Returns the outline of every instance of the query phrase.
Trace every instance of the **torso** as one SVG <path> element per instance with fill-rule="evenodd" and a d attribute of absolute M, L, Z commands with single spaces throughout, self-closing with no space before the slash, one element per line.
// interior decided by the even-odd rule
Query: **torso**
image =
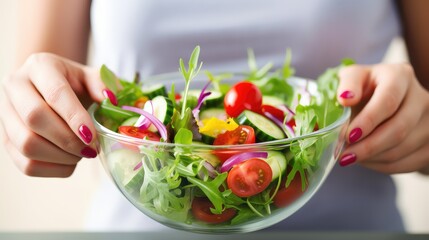
<path fill-rule="evenodd" d="M 135 72 L 139 71 L 143 77 L 161 73 L 177 71 L 179 57 L 187 57 L 196 45 L 201 45 L 201 58 L 204 63 L 204 68 L 213 71 L 242 71 L 247 69 L 247 48 L 254 49 L 259 66 L 271 61 L 277 66 L 282 65 L 286 48 L 291 48 L 293 56 L 292 64 L 296 69 L 296 75 L 313 79 L 327 68 L 335 66 L 345 57 L 350 57 L 362 64 L 371 64 L 380 62 L 391 40 L 400 33 L 400 29 L 393 1 L 385 0 L 374 1 L 370 0 L 353 1 L 331 0 L 278 0 L 256 1 L 237 0 L 199 1 L 134 0 L 126 1 L 104 0 L 93 0 L 92 11 L 92 26 L 95 54 L 95 65 L 105 64 L 124 78 L 131 79 Z M 393 182 L 389 176 L 376 173 L 358 166 L 345 168 L 336 167 L 324 185 L 310 202 L 290 218 L 274 226 L 274 228 L 307 230 L 335 229 L 354 230 L 404 230 L 395 202 L 395 190 Z M 111 200 L 108 209 L 95 205 L 88 226 L 97 229 L 122 230 L 126 229 L 139 230 L 162 228 L 144 216 L 122 197 L 109 181 L 100 197 Z M 97 211 L 103 212 L 105 219 L 96 219 Z"/>

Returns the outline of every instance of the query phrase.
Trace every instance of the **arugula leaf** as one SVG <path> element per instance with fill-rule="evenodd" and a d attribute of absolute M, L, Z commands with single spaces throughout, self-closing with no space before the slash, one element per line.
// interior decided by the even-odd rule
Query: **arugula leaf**
<path fill-rule="evenodd" d="M 247 222 L 250 219 L 257 217 L 259 217 L 252 209 L 248 208 L 243 208 L 239 210 L 237 215 L 231 220 L 231 225 L 236 225 Z"/>
<path fill-rule="evenodd" d="M 112 91 L 115 95 L 116 94 L 121 90 L 122 90 L 122 86 L 119 79 L 117 77 L 104 63 L 100 69 L 100 75 L 101 79 L 108 89 Z"/>
<path fill-rule="evenodd" d="M 334 68 L 327 69 L 324 73 L 320 75 L 317 81 L 318 90 L 320 94 L 318 102 L 313 96 L 309 106 L 298 105 L 295 110 L 296 114 L 294 118 L 296 123 L 295 130 L 296 137 L 313 132 L 317 122 L 319 128 L 323 128 L 335 122 L 342 114 L 343 110 L 337 100 L 336 94 L 339 83 L 338 72 L 341 68 L 347 65 L 353 64 L 353 60 L 345 59 L 342 64 Z M 290 149 L 294 156 L 293 168 L 287 177 L 286 186 L 288 186 L 294 178 L 295 174 L 299 172 L 301 176 L 303 187 L 304 190 L 307 179 L 306 176 L 306 172 L 311 172 L 313 168 L 317 166 L 318 160 L 321 156 L 325 147 L 335 140 L 334 135 L 321 138 L 318 137 L 302 139 L 291 145 Z"/>
<path fill-rule="evenodd" d="M 188 63 L 188 69 L 185 68 L 184 62 L 182 58 L 180 58 L 179 63 L 179 70 L 182 74 L 185 80 L 185 87 L 183 99 L 183 103 L 181 113 L 182 118 L 185 115 L 186 105 L 188 94 L 190 83 L 192 79 L 196 77 L 200 70 L 202 66 L 202 61 L 198 66 L 198 60 L 200 52 L 200 47 L 196 46 L 192 53 Z"/>
<path fill-rule="evenodd" d="M 192 141 L 193 135 L 191 131 L 185 128 L 180 128 L 178 132 L 176 134 L 174 138 L 174 142 L 178 144 L 186 144 L 184 145 L 192 144 Z"/>
<path fill-rule="evenodd" d="M 344 59 L 343 59 L 342 63 L 338 66 L 333 68 L 329 68 L 317 78 L 317 83 L 319 92 L 324 93 L 328 96 L 328 99 L 333 100 L 337 99 L 336 98 L 336 92 L 338 88 L 339 82 L 338 73 L 341 68 L 347 66 L 354 64 L 354 60 L 348 58 Z"/>
<path fill-rule="evenodd" d="M 219 188 L 226 179 L 228 173 L 226 172 L 221 174 L 220 174 L 214 179 L 210 181 L 203 181 L 199 179 L 192 177 L 187 177 L 188 181 L 190 182 L 202 190 L 204 193 L 209 199 L 215 208 L 211 210 L 213 214 L 218 214 L 222 213 L 224 203 L 223 199 L 222 194 L 219 189 Z"/>
<path fill-rule="evenodd" d="M 263 66 L 262 68 L 258 69 L 255 56 L 253 51 L 252 49 L 248 49 L 248 63 L 250 71 L 248 76 L 247 79 L 248 80 L 259 80 L 265 77 L 269 72 L 272 68 L 274 66 L 272 62 L 270 62 Z"/>
<path fill-rule="evenodd" d="M 284 100 L 285 103 L 290 103 L 294 94 L 294 90 L 292 86 L 286 80 L 293 75 L 295 71 L 291 66 L 291 54 L 289 49 L 286 50 L 285 61 L 283 67 L 280 71 L 269 73 L 273 66 L 272 62 L 265 65 L 260 69 L 258 69 L 253 51 L 250 48 L 248 51 L 248 62 L 250 70 L 250 73 L 247 79 L 251 81 L 256 85 L 257 85 L 263 95 L 274 96 L 278 97 Z"/>
<path fill-rule="evenodd" d="M 292 56 L 290 48 L 288 48 L 286 49 L 285 60 L 282 69 L 282 75 L 283 79 L 287 79 L 294 75 L 295 73 L 295 69 L 291 66 L 291 62 Z"/>
<path fill-rule="evenodd" d="M 143 92 L 141 90 L 141 86 L 139 85 L 127 83 L 124 82 L 123 86 L 124 86 L 122 90 L 118 92 L 116 96 L 118 101 L 118 106 L 129 105 L 134 105 L 135 101 L 139 98 L 144 96 Z"/>
<path fill-rule="evenodd" d="M 262 95 L 275 96 L 282 99 L 285 103 L 290 103 L 292 100 L 293 95 L 294 97 L 294 90 L 292 86 L 284 79 L 283 79 L 276 77 L 270 77 L 272 78 L 268 78 L 253 82 L 259 87 L 259 88 L 262 94 Z"/>
<path fill-rule="evenodd" d="M 98 111 L 100 114 L 105 116 L 109 119 L 113 120 L 118 123 L 120 123 L 127 119 L 131 117 L 138 116 L 138 114 L 130 111 L 123 110 L 122 108 L 115 106 L 107 99 L 103 100 Z"/>
<path fill-rule="evenodd" d="M 214 76 L 210 71 L 206 70 L 205 73 L 213 85 L 213 86 L 215 90 L 220 92 L 224 95 L 228 92 L 231 87 L 229 84 L 221 84 L 220 82 L 225 79 L 232 78 L 234 75 L 231 73 L 224 73 Z"/>

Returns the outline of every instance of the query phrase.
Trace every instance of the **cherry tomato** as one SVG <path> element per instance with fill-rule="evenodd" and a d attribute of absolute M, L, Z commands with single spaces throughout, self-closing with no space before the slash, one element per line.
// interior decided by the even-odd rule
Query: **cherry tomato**
<path fill-rule="evenodd" d="M 256 112 L 260 112 L 261 107 L 262 103 L 262 95 L 258 87 L 252 83 L 246 81 L 242 81 L 234 85 L 226 94 L 224 98 L 224 104 L 225 110 L 228 115 L 232 117 L 236 117 L 241 114 L 245 110 L 250 110 Z"/>
<path fill-rule="evenodd" d="M 131 126 L 120 126 L 118 130 L 119 130 L 119 133 L 128 136 L 142 139 L 145 138 L 152 141 L 160 141 L 161 137 L 156 133 L 152 132 L 148 130 L 144 130 L 137 128 L 139 127 Z"/>
<path fill-rule="evenodd" d="M 271 168 L 267 162 L 261 159 L 257 158 L 252 158 L 233 167 L 228 174 L 227 181 L 228 186 L 234 194 L 240 197 L 247 197 L 255 195 L 261 192 L 267 188 L 270 183 L 272 179 L 272 172 Z"/>
<path fill-rule="evenodd" d="M 269 105 L 262 105 L 262 107 L 261 109 L 263 114 L 269 114 L 276 118 L 277 119 L 281 121 L 283 121 L 285 117 L 285 113 L 281 110 L 273 106 Z"/>
<path fill-rule="evenodd" d="M 302 187 L 302 183 L 301 176 L 299 172 L 297 172 L 289 186 L 285 189 L 285 184 L 286 180 L 283 180 L 279 189 L 273 200 L 274 205 L 277 207 L 285 207 L 289 205 L 295 201 L 305 192 L 306 188 L 303 191 Z"/>
<path fill-rule="evenodd" d="M 255 133 L 253 128 L 249 126 L 245 125 L 241 125 L 235 129 L 231 131 L 227 131 L 224 133 L 218 135 L 214 141 L 213 145 L 229 145 L 248 144 L 255 143 Z M 222 162 L 226 161 L 230 157 L 240 152 L 229 150 L 215 150 L 214 153 Z"/>
<path fill-rule="evenodd" d="M 215 208 L 208 198 L 199 197 L 195 197 L 192 202 L 192 208 L 191 206 L 192 212 L 193 214 L 196 219 L 209 223 L 215 224 L 222 223 L 228 221 L 233 218 L 236 214 L 236 209 L 232 208 L 225 209 L 221 214 L 213 214 L 210 209 L 210 208 Z"/>

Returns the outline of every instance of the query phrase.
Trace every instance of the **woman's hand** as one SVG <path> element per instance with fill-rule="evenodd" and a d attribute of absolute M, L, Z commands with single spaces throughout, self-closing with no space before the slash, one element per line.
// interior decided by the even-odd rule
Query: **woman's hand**
<path fill-rule="evenodd" d="M 385 173 L 399 173 L 417 171 L 425 172 L 429 170 L 429 94 L 418 82 L 411 66 L 407 64 L 380 64 L 370 66 L 354 65 L 342 69 L 339 74 L 340 80 L 340 85 L 338 89 L 338 100 L 343 106 L 352 106 L 353 118 L 350 124 L 347 133 L 349 145 L 342 154 L 339 164 L 344 167 L 356 162 L 371 169 Z"/>
<path fill-rule="evenodd" d="M 40 53 L 30 56 L 22 67 L 12 74 L 4 79 L 3 84 L 4 93 L 1 98 L 0 128 L 3 132 L 3 140 L 7 150 L 20 170 L 29 176 L 52 177 L 67 177 L 72 174 L 77 164 L 82 157 L 93 158 L 98 155 L 94 147 L 95 130 L 90 118 L 82 102 L 89 97 L 96 101 L 102 101 L 104 84 L 99 79 L 98 72 L 90 68 L 48 53 Z"/>

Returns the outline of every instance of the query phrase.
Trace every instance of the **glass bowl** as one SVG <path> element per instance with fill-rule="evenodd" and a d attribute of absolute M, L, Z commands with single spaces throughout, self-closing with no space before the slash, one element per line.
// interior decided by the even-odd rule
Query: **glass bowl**
<path fill-rule="evenodd" d="M 176 229 L 201 233 L 219 234 L 249 232 L 265 228 L 284 220 L 301 208 L 313 196 L 323 183 L 335 164 L 343 148 L 345 141 L 345 132 L 350 116 L 350 108 L 344 108 L 342 114 L 335 122 L 324 128 L 302 136 L 267 142 L 244 145 L 217 146 L 196 144 L 184 145 L 157 142 L 138 139 L 119 134 L 106 128 L 97 121 L 97 110 L 100 106 L 95 103 L 88 109 L 96 128 L 99 144 L 98 149 L 99 155 L 104 167 L 117 187 L 130 202 L 144 214 L 162 224 Z M 207 170 L 211 165 L 216 151 L 234 154 L 246 152 L 264 152 L 280 154 L 287 162 L 285 170 L 278 168 L 280 178 L 270 183 L 269 187 L 256 197 L 239 197 L 229 191 L 226 178 Z M 305 177 L 297 173 L 286 189 L 285 181 L 293 170 L 294 156 L 296 149 L 304 145 L 308 146 L 306 153 L 314 160 L 304 173 Z M 174 82 L 177 92 L 184 88 L 184 80 L 177 74 L 164 74 L 144 80 L 150 82 L 163 83 L 168 87 Z M 292 78 L 288 81 L 296 88 L 306 87 L 311 94 L 317 95 L 317 89 L 314 82 L 299 78 Z M 196 78 L 191 85 L 191 89 L 200 89 L 208 81 Z M 228 199 L 216 208 L 211 202 L 216 198 Z M 224 213 L 213 218 L 213 212 L 217 209 Z M 236 77 L 225 82 L 233 83 L 243 78 Z M 198 175 L 188 177 L 189 173 L 198 169 Z M 220 172 L 217 167 L 215 173 Z"/>

